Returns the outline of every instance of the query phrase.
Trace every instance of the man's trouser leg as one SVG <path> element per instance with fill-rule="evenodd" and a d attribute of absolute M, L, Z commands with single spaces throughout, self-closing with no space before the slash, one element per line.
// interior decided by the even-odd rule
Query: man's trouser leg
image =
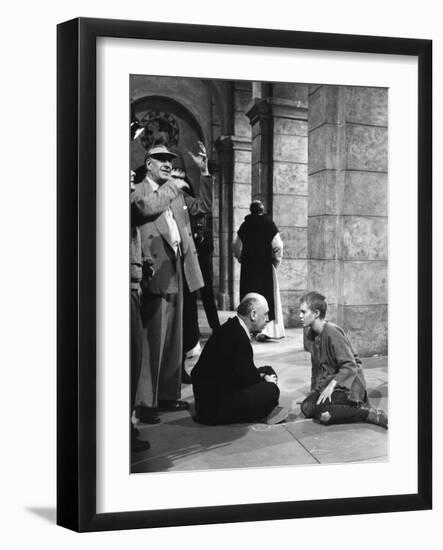
<path fill-rule="evenodd" d="M 131 372 L 130 377 L 130 422 L 131 438 L 133 439 L 137 436 L 137 432 L 132 423 L 132 411 L 135 406 L 136 393 L 141 371 L 143 350 L 143 329 L 140 316 L 140 301 L 138 292 L 135 290 L 131 290 L 130 295 L 130 338 L 131 342 L 130 355 Z"/>
<path fill-rule="evenodd" d="M 278 404 L 280 391 L 276 384 L 267 382 L 261 382 L 259 383 L 229 395 L 215 414 L 215 418 L 218 424 L 258 422 L 265 419 L 269 414 Z"/>
<path fill-rule="evenodd" d="M 218 317 L 218 313 L 215 300 L 213 285 L 212 254 L 205 254 L 199 257 L 199 264 L 201 269 L 204 282 L 204 287 L 200 289 L 201 299 L 210 328 L 214 330 L 220 326 L 220 322 Z"/>
<path fill-rule="evenodd" d="M 157 295 L 147 294 L 143 296 L 142 305 L 142 320 L 145 330 L 149 351 L 149 361 L 152 380 L 152 392 L 147 388 L 143 386 L 143 371 L 137 392 L 137 404 L 149 407 L 157 407 L 158 400 L 176 400 L 180 398 L 181 390 L 182 341 L 183 335 L 183 287 L 181 263 L 180 258 L 177 262 L 178 286 L 178 292 L 174 294 Z M 145 367 L 145 361 L 143 361 L 142 372 Z"/>
<path fill-rule="evenodd" d="M 328 401 L 318 405 L 316 403 L 321 393 L 317 391 L 307 397 L 303 402 L 301 406 L 301 410 L 306 417 L 315 419 L 324 424 L 338 424 L 360 422 L 366 422 L 368 415 L 368 411 L 348 399 L 346 392 L 342 390 L 335 390 L 331 396 L 331 402 Z"/>

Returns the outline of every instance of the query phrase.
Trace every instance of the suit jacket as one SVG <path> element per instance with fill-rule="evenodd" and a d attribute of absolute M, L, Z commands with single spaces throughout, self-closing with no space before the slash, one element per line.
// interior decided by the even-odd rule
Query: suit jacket
<path fill-rule="evenodd" d="M 246 334 L 237 317 L 231 318 L 213 333 L 206 344 L 197 363 L 193 369 L 191 374 L 194 392 L 196 407 L 199 412 L 210 410 L 217 406 L 221 399 L 225 401 L 229 399 L 229 394 L 264 381 L 261 377 L 254 363 L 252 346 Z"/>
<path fill-rule="evenodd" d="M 151 195 L 149 202 L 139 188 L 132 191 L 130 196 L 131 202 L 131 225 L 130 248 L 131 286 L 134 289 L 140 289 L 139 283 L 142 279 L 143 264 L 147 259 L 151 260 L 150 255 L 142 257 L 142 253 L 140 233 L 138 225 L 145 223 L 148 219 L 152 220 L 158 215 L 168 208 L 172 200 L 177 197 L 180 191 L 173 183 L 167 182 L 158 190 L 155 196 Z"/>
<path fill-rule="evenodd" d="M 178 281 L 176 268 L 175 253 L 169 238 L 169 229 L 164 212 L 155 216 L 147 216 L 143 218 L 140 227 L 140 233 L 142 252 L 143 257 L 151 256 L 153 261 L 154 275 L 148 280 L 143 282 L 145 291 L 154 294 L 174 294 L 178 292 Z M 189 215 L 207 214 L 212 208 L 212 177 L 202 177 L 200 188 L 200 194 L 198 198 L 188 197 L 184 198 L 182 193 L 173 199 L 170 206 L 180 234 L 181 242 L 181 253 L 183 257 L 184 274 L 190 291 L 194 292 L 204 285 L 193 240 Z M 137 185 L 137 191 L 147 203 L 155 199 L 161 187 L 157 191 L 153 190 L 148 180 L 145 179 Z M 142 214 L 139 208 L 138 215 Z"/>

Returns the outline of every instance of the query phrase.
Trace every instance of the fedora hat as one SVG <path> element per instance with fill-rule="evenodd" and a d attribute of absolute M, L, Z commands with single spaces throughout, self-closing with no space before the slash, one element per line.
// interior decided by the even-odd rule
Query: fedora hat
<path fill-rule="evenodd" d="M 154 157 L 161 156 L 169 158 L 171 161 L 177 157 L 177 155 L 166 147 L 166 145 L 153 145 L 147 152 L 145 158 L 145 160 L 151 157 Z"/>

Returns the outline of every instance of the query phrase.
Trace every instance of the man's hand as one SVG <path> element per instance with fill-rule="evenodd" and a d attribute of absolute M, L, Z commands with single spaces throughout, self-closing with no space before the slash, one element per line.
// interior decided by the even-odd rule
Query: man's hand
<path fill-rule="evenodd" d="M 135 171 L 131 170 L 130 173 L 130 187 L 131 191 L 135 190 L 135 181 L 134 183 L 135 177 Z"/>
<path fill-rule="evenodd" d="M 208 168 L 208 163 L 207 152 L 204 144 L 200 141 L 198 141 L 198 145 L 199 149 L 197 156 L 195 156 L 190 150 L 188 153 L 191 158 L 196 166 L 200 169 L 201 175 L 206 176 L 210 175 Z"/>
<path fill-rule="evenodd" d="M 318 405 L 323 403 L 327 401 L 331 402 L 331 396 L 334 390 L 337 383 L 335 380 L 331 380 L 331 381 L 325 388 L 321 393 L 316 403 Z"/>
<path fill-rule="evenodd" d="M 143 280 L 144 279 L 149 279 L 153 277 L 155 273 L 154 264 L 153 260 L 149 257 L 146 257 L 144 261 L 142 267 Z"/>
<path fill-rule="evenodd" d="M 189 185 L 188 184 L 184 179 L 174 176 L 174 168 L 171 173 L 171 178 L 168 180 L 179 189 L 181 190 L 185 189 L 189 189 Z"/>

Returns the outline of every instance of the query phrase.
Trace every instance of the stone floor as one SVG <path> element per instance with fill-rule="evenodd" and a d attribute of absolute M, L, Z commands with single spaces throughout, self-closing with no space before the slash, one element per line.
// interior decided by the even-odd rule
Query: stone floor
<path fill-rule="evenodd" d="M 242 424 L 214 427 L 199 425 L 192 420 L 192 405 L 190 411 L 161 413 L 162 422 L 157 425 L 138 424 L 141 439 L 148 439 L 152 447 L 147 451 L 133 454 L 131 468 L 132 473 L 146 472 L 175 471 L 296 465 L 320 463 L 367 462 L 382 462 L 388 460 L 388 431 L 370 424 L 337 425 L 326 427 L 305 418 L 300 413 L 300 403 L 309 390 L 310 378 L 310 356 L 303 349 L 301 329 L 287 329 L 285 338 L 271 343 L 253 343 L 256 366 L 271 364 L 279 375 L 280 404 L 290 409 L 290 415 L 285 423 L 272 426 L 261 424 Z M 386 410 L 388 406 L 387 367 L 387 357 L 374 356 L 362 359 L 368 386 L 368 394 L 373 404 Z M 204 313 L 200 309 L 199 318 L 203 345 L 210 333 Z M 192 386 L 182 385 L 182 398 L 193 403 Z M 187 359 L 187 371 L 191 370 L 197 358 Z M 219 312 L 221 321 L 232 315 L 232 312 Z"/>

